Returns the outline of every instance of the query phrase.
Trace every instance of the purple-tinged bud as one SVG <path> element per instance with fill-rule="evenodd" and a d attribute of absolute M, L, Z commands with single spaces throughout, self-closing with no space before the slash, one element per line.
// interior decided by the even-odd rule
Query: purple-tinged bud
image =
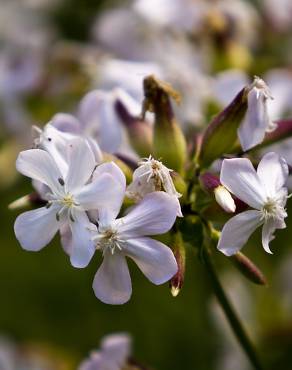
<path fill-rule="evenodd" d="M 185 264 L 186 258 L 185 247 L 180 233 L 176 233 L 173 237 L 173 242 L 172 249 L 177 262 L 178 267 L 178 271 L 177 272 L 170 281 L 170 288 L 172 296 L 175 297 L 178 295 L 182 287 L 184 282 L 185 270 Z"/>
<path fill-rule="evenodd" d="M 248 279 L 254 283 L 260 285 L 267 285 L 267 281 L 265 277 L 259 268 L 247 257 L 242 253 L 241 252 L 237 252 L 236 254 L 230 257 L 231 260 L 237 269 Z"/>
<path fill-rule="evenodd" d="M 275 124 L 277 126 L 275 130 L 267 133 L 263 142 L 263 143 L 256 148 L 257 149 L 260 147 L 262 147 L 276 143 L 289 137 L 291 137 L 292 133 L 292 118 L 284 120 L 278 121 L 276 121 Z"/>
<path fill-rule="evenodd" d="M 144 92 L 145 98 L 143 104 L 143 116 L 148 111 L 153 112 L 155 116 L 153 147 L 153 154 L 156 158 L 160 158 L 166 166 L 180 173 L 183 172 L 187 154 L 186 141 L 183 133 L 174 116 L 173 110 L 171 105 L 170 98 L 174 99 L 176 102 L 180 102 L 180 95 L 168 84 L 155 78 L 152 74 L 144 79 Z"/>
<path fill-rule="evenodd" d="M 217 187 L 221 185 L 219 177 L 209 172 L 206 172 L 200 175 L 200 181 L 202 185 L 203 189 L 210 193 L 214 192 L 214 191 Z"/>
<path fill-rule="evenodd" d="M 220 158 L 223 154 L 232 153 L 237 141 L 237 131 L 247 111 L 247 100 L 248 88 L 246 87 L 241 90 L 230 104 L 222 111 L 214 117 L 204 133 L 200 150 L 198 157 L 198 160 L 201 165 L 205 167 L 209 166 L 214 160 Z"/>
<path fill-rule="evenodd" d="M 153 130 L 150 124 L 139 117 L 136 117 L 131 114 L 121 100 L 118 99 L 115 104 L 115 110 L 128 133 L 128 136 L 131 144 L 137 153 L 142 157 L 147 157 L 153 152 L 152 148 L 153 142 Z"/>
<path fill-rule="evenodd" d="M 202 185 L 205 190 L 212 194 L 214 194 L 216 202 L 220 205 L 222 209 L 229 213 L 234 213 L 236 209 L 236 205 L 234 200 L 232 196 L 228 190 L 221 184 L 219 178 L 216 176 L 208 172 L 206 172 L 200 176 L 200 181 Z"/>

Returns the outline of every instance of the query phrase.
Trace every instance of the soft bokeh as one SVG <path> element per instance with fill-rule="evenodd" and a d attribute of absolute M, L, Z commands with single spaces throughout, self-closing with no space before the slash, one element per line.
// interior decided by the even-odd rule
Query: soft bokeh
<path fill-rule="evenodd" d="M 187 245 L 186 274 L 184 287 L 176 298 L 171 295 L 168 285 L 155 286 L 148 282 L 134 264 L 130 263 L 134 290 L 131 300 L 123 306 L 104 305 L 94 296 L 91 284 L 101 256 L 95 256 L 86 269 L 73 269 L 57 238 L 38 254 L 23 251 L 14 236 L 13 223 L 20 210 L 8 210 L 8 204 L 32 191 L 30 181 L 16 173 L 15 162 L 18 151 L 32 147 L 31 125 L 43 126 L 57 113 L 78 113 L 77 105 L 86 92 L 97 88 L 105 90 L 105 111 L 100 113 L 100 121 L 107 113 L 117 88 L 122 88 L 128 94 L 125 101 L 137 113 L 143 98 L 142 82 L 144 77 L 152 73 L 170 83 L 182 94 L 182 103 L 175 109 L 185 133 L 192 135 L 207 124 L 212 116 L 230 102 L 255 74 L 265 79 L 274 98 L 270 114 L 276 120 L 288 117 L 292 110 L 292 7 L 289 0 L 274 1 L 222 0 L 137 0 L 133 1 L 77 0 L 0 0 L 0 264 L 0 289 L 2 295 L 0 313 L 0 361 L 11 361 L 3 370 L 18 370 L 18 366 L 41 370 L 74 370 L 92 349 L 98 348 L 102 337 L 110 333 L 127 332 L 133 337 L 133 356 L 138 362 L 157 370 L 183 369 L 246 370 L 251 369 L 213 295 L 212 288 L 194 247 Z M 262 269 L 269 283 L 266 287 L 254 285 L 239 273 L 225 256 L 218 252 L 213 254 L 224 286 L 257 346 L 266 370 L 290 369 L 292 360 L 292 220 L 288 216 L 287 228 L 279 231 L 272 245 L 273 255 L 267 255 L 262 248 L 259 233 L 254 234 L 244 252 Z M 121 125 L 119 151 L 135 160 L 137 155 L 129 149 L 129 139 Z M 292 138 L 274 147 L 292 164 Z M 112 127 L 116 130 L 117 115 L 110 110 Z"/>

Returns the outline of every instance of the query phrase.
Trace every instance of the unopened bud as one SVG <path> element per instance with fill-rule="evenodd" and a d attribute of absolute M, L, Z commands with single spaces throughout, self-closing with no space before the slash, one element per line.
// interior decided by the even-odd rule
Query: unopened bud
<path fill-rule="evenodd" d="M 180 102 L 180 95 L 168 84 L 155 78 L 152 74 L 144 79 L 144 92 L 145 98 L 143 104 L 143 116 L 148 111 L 153 112 L 155 116 L 154 135 L 153 143 L 154 151 L 154 156 L 162 159 L 166 166 L 180 173 L 182 172 L 185 164 L 187 154 L 186 145 L 186 141 L 183 133 L 174 116 L 173 110 L 171 105 L 170 98 L 173 98 L 176 102 Z"/>
<path fill-rule="evenodd" d="M 121 100 L 117 100 L 115 104 L 115 109 L 121 121 L 127 130 L 129 139 L 131 144 L 137 153 L 142 157 L 148 157 L 151 152 L 152 154 L 153 134 L 153 130 L 150 124 L 138 117 L 134 117 L 127 109 Z"/>
<path fill-rule="evenodd" d="M 247 101 L 248 87 L 241 90 L 234 99 L 224 110 L 214 117 L 214 118 L 208 126 L 203 136 L 200 152 L 198 158 L 200 164 L 206 167 L 210 165 L 214 160 L 220 158 L 223 154 L 232 153 L 236 147 L 237 137 L 237 131 L 247 111 Z"/>
<path fill-rule="evenodd" d="M 292 119 L 287 119 L 285 120 L 277 121 L 276 123 L 277 127 L 274 131 L 267 133 L 264 140 L 262 144 L 261 144 L 256 148 L 267 146 L 276 143 L 285 139 L 289 137 L 291 137 L 292 131 Z"/>
<path fill-rule="evenodd" d="M 265 277 L 258 267 L 247 257 L 242 253 L 241 252 L 237 252 L 236 254 L 230 257 L 230 259 L 241 273 L 248 279 L 254 283 L 260 285 L 267 285 L 267 281 Z"/>
<path fill-rule="evenodd" d="M 170 281 L 170 288 L 172 296 L 175 297 L 178 295 L 182 287 L 184 282 L 185 268 L 185 262 L 186 258 L 185 253 L 185 247 L 180 233 L 176 233 L 173 238 L 173 244 L 172 249 L 177 262 L 178 267 L 178 271 L 177 272 Z"/>
<path fill-rule="evenodd" d="M 231 213 L 235 212 L 236 208 L 236 205 L 234 200 L 230 193 L 220 182 L 219 178 L 216 176 L 208 172 L 206 172 L 200 176 L 200 181 L 204 189 L 210 193 L 213 193 L 216 201 L 226 212 Z"/>
<path fill-rule="evenodd" d="M 8 205 L 8 208 L 11 210 L 19 209 L 28 207 L 33 206 L 42 206 L 46 204 L 46 201 L 42 199 L 38 193 L 36 192 L 32 192 L 34 193 L 29 194 L 17 199 Z"/>
<path fill-rule="evenodd" d="M 234 213 L 236 209 L 235 201 L 234 200 L 228 190 L 222 185 L 216 187 L 214 191 L 216 201 L 226 212 L 230 213 Z"/>
<path fill-rule="evenodd" d="M 30 204 L 30 196 L 28 195 L 26 195 L 22 197 L 17 199 L 8 205 L 8 208 L 11 210 L 22 208 L 28 207 Z"/>

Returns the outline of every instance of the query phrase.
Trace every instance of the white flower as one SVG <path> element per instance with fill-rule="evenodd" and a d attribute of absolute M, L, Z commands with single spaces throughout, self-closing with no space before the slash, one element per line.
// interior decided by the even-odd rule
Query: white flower
<path fill-rule="evenodd" d="M 16 166 L 18 171 L 44 185 L 47 190 L 44 198 L 48 201 L 47 206 L 34 210 L 26 212 L 17 217 L 14 228 L 16 236 L 23 248 L 32 251 L 38 251 L 49 243 L 59 229 L 68 226 L 72 237 L 72 249 L 70 253 L 70 259 L 73 267 L 85 267 L 89 262 L 95 251 L 95 246 L 91 239 L 91 230 L 94 225 L 90 223 L 86 211 L 102 208 L 104 204 L 119 202 L 119 194 L 117 190 L 121 185 L 108 173 L 96 178 L 90 183 L 92 174 L 96 166 L 96 162 L 93 153 L 85 140 L 79 138 L 71 141 L 67 144 L 68 156 L 68 169 L 66 173 L 62 173 L 58 164 L 48 152 L 40 149 L 27 150 L 20 153 L 17 159 Z"/>
<path fill-rule="evenodd" d="M 271 152 L 264 156 L 260 162 L 256 172 L 249 160 L 245 158 L 225 159 L 222 165 L 220 180 L 223 185 L 233 194 L 253 209 L 241 213 L 233 217 L 224 225 L 218 245 L 218 249 L 225 254 L 229 256 L 234 254 L 239 251 L 256 229 L 262 225 L 262 244 L 267 253 L 272 253 L 269 247 L 269 243 L 274 237 L 273 233 L 277 229 L 281 229 L 286 227 L 284 219 L 287 217 L 285 206 L 287 198 L 287 190 L 285 185 L 288 175 L 288 167 L 286 161 L 275 153 Z"/>
<path fill-rule="evenodd" d="M 173 181 L 170 174 L 173 171 L 169 169 L 160 161 L 156 160 L 150 155 L 149 157 L 139 162 L 139 167 L 134 171 L 133 175 L 133 179 L 132 183 L 128 186 L 127 191 L 127 196 L 131 199 L 136 201 L 140 201 L 146 194 L 157 191 L 164 191 L 170 195 L 176 198 L 178 205 L 178 216 L 182 217 L 180 205 L 178 198 L 182 195 L 176 191 Z"/>
<path fill-rule="evenodd" d="M 134 260 L 138 266 L 148 279 L 155 284 L 161 284 L 169 280 L 177 272 L 177 264 L 174 256 L 171 250 L 161 242 L 148 237 L 148 236 L 162 234 L 170 230 L 175 221 L 177 212 L 177 203 L 175 198 L 163 192 L 155 192 L 147 195 L 134 207 L 130 211 L 126 216 L 116 219 L 121 207 L 126 187 L 120 186 L 117 192 L 121 198 L 119 202 L 105 204 L 103 208 L 99 210 L 98 225 L 97 231 L 92 230 L 93 238 L 96 244 L 96 248 L 101 250 L 103 255 L 103 261 L 94 278 L 93 287 L 96 296 L 105 303 L 112 304 L 122 304 L 128 301 L 131 295 L 131 281 L 126 260 L 126 256 Z M 100 178 L 102 173 L 107 173 L 107 168 L 97 168 L 97 176 Z M 125 182 L 124 174 L 120 170 L 119 182 Z"/>
<path fill-rule="evenodd" d="M 131 353 L 131 339 L 129 335 L 125 334 L 114 334 L 106 336 L 102 341 L 101 344 L 101 349 L 98 351 L 94 351 L 91 353 L 90 358 L 82 362 L 78 369 L 81 370 L 121 370 L 125 368 L 128 359 Z"/>
<path fill-rule="evenodd" d="M 220 185 L 214 189 L 214 192 L 215 198 L 217 202 L 226 212 L 231 213 L 235 212 L 236 208 L 236 206 L 234 200 L 229 192 L 224 186 Z"/>
<path fill-rule="evenodd" d="M 261 79 L 255 76 L 253 83 L 250 85 L 249 90 L 247 97 L 248 103 L 247 111 L 245 115 L 244 119 L 239 127 L 238 132 L 239 139 L 242 147 L 245 152 L 263 141 L 266 132 L 270 132 L 276 129 L 277 125 L 271 120 L 268 111 L 268 102 L 272 97 L 269 89 L 265 82 Z"/>

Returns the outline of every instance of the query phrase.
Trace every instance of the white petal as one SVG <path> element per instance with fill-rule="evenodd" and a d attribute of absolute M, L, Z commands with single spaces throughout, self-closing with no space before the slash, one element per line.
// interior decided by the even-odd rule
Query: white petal
<path fill-rule="evenodd" d="M 83 187 L 79 193 L 75 197 L 76 200 L 84 210 L 98 210 L 99 218 L 99 223 L 105 226 L 112 222 L 117 216 L 120 210 L 124 197 L 125 191 L 120 184 L 114 177 L 107 173 L 106 172 L 91 183 Z"/>
<path fill-rule="evenodd" d="M 225 159 L 222 164 L 220 178 L 221 183 L 232 193 L 236 196 L 241 200 L 253 208 L 260 209 L 266 197 L 265 190 L 261 183 L 257 173 L 248 159 L 244 158 L 236 158 L 232 159 Z"/>
<path fill-rule="evenodd" d="M 123 247 L 123 249 L 127 255 L 133 259 L 141 270 L 149 280 L 153 283 L 158 285 L 164 283 L 170 279 L 174 276 L 178 269 L 176 260 L 171 249 L 162 243 L 156 240 L 149 238 L 136 238 L 134 239 L 129 239 Z"/>
<path fill-rule="evenodd" d="M 248 94 L 248 106 L 247 111 L 245 117 L 238 130 L 238 134 L 241 145 L 244 151 L 246 151 L 259 144 L 263 141 L 266 132 L 271 124 L 267 109 L 267 100 L 263 93 L 259 92 L 254 87 Z"/>
<path fill-rule="evenodd" d="M 63 249 L 67 255 L 70 255 L 72 251 L 72 234 L 69 223 L 66 222 L 61 226 L 59 231 L 60 235 L 60 239 Z"/>
<path fill-rule="evenodd" d="M 68 172 L 67 155 L 67 142 L 73 138 L 73 135 L 66 133 L 60 131 L 56 128 L 50 123 L 45 125 L 38 138 L 34 140 L 36 147 L 44 150 L 48 152 L 53 158 L 58 166 L 60 170 L 63 175 Z"/>
<path fill-rule="evenodd" d="M 262 243 L 264 248 L 266 252 L 272 254 L 272 253 L 269 247 L 269 243 L 275 238 L 274 233 L 275 229 L 282 229 L 286 227 L 284 220 L 278 220 L 270 219 L 264 223 L 262 230 Z"/>
<path fill-rule="evenodd" d="M 89 136 L 86 136 L 86 139 L 94 155 L 96 163 L 100 163 L 103 159 L 103 155 L 101 150 L 96 140 L 93 138 Z"/>
<path fill-rule="evenodd" d="M 71 140 L 68 144 L 68 161 L 69 167 L 65 183 L 66 183 L 67 191 L 71 192 L 83 186 L 88 181 L 92 174 L 96 164 L 94 156 L 86 140 L 79 138 Z"/>
<path fill-rule="evenodd" d="M 277 153 L 271 152 L 265 155 L 260 162 L 258 166 L 257 171 L 259 178 L 266 190 L 268 196 L 275 196 L 281 189 L 286 183 L 289 173 L 288 166 L 284 158 L 280 157 Z"/>
<path fill-rule="evenodd" d="M 164 192 L 155 192 L 148 194 L 124 217 L 115 221 L 120 234 L 123 234 L 123 237 L 132 237 L 152 235 L 162 234 L 170 230 L 174 223 L 175 222 L 178 209 L 176 198 L 167 194 Z"/>
<path fill-rule="evenodd" d="M 80 102 L 79 115 L 81 121 L 83 122 L 86 132 L 96 139 L 102 150 L 112 153 L 118 150 L 122 140 L 122 129 L 114 109 L 114 95 L 110 92 L 99 90 L 95 90 L 88 93 Z"/>
<path fill-rule="evenodd" d="M 38 251 L 48 244 L 53 238 L 59 228 L 60 225 L 56 218 L 56 214 L 60 206 L 53 205 L 49 208 L 43 207 L 38 209 L 25 212 L 18 216 L 15 222 L 14 227 L 15 234 L 23 249 L 31 251 Z"/>
<path fill-rule="evenodd" d="M 104 173 L 106 173 L 110 174 L 120 183 L 121 187 L 125 189 L 126 187 L 126 179 L 124 174 L 122 170 L 113 162 L 108 162 L 100 165 L 96 168 L 93 174 L 93 180 L 97 179 L 100 176 Z"/>
<path fill-rule="evenodd" d="M 54 115 L 50 123 L 57 129 L 63 132 L 79 135 L 81 131 L 81 125 L 77 118 L 70 114 L 62 113 L 57 113 L 59 114 Z"/>
<path fill-rule="evenodd" d="M 219 240 L 217 248 L 226 255 L 230 256 L 234 254 L 240 250 L 248 240 L 250 236 L 263 222 L 261 219 L 261 215 L 260 211 L 250 210 L 239 214 L 231 218 L 224 226 L 222 230 L 221 236 Z"/>
<path fill-rule="evenodd" d="M 106 252 L 103 261 L 96 274 L 94 279 L 93 286 L 94 291 L 97 298 L 98 298 L 103 302 L 109 304 L 122 304 L 127 302 L 130 298 L 132 291 L 131 280 L 126 260 L 124 256 L 121 253 L 117 252 L 112 255 L 110 252 Z"/>
<path fill-rule="evenodd" d="M 86 267 L 89 263 L 94 254 L 95 250 L 95 244 L 92 240 L 92 231 L 96 228 L 89 220 L 85 212 L 76 211 L 72 214 L 74 222 L 70 221 L 70 227 L 72 235 L 72 248 L 70 254 L 70 259 L 72 266 L 78 268 L 82 268 Z"/>
<path fill-rule="evenodd" d="M 131 338 L 128 334 L 124 333 L 118 334 L 111 334 L 103 338 L 101 345 L 101 347 L 104 357 L 113 361 L 121 367 L 123 367 L 126 362 L 127 358 L 131 355 Z"/>
<path fill-rule="evenodd" d="M 49 153 L 43 150 L 39 149 L 32 149 L 30 150 L 22 151 L 18 156 L 16 163 L 16 167 L 18 171 L 24 175 L 41 182 L 50 187 L 52 191 L 57 193 L 61 190 L 61 186 L 58 179 L 63 178 L 59 169 L 56 163 Z"/>

